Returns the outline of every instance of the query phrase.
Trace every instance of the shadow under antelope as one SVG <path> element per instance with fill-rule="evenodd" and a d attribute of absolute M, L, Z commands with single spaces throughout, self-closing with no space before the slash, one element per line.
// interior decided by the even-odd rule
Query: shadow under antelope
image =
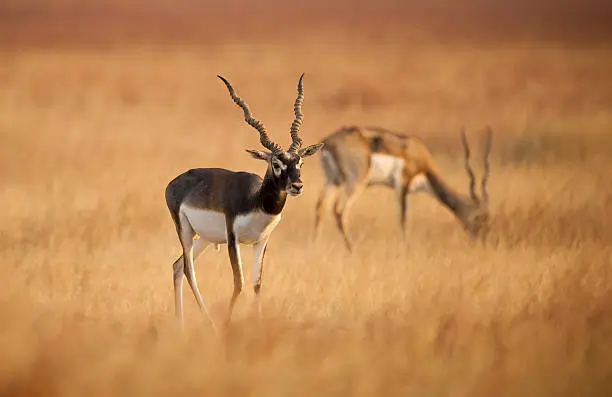
<path fill-rule="evenodd" d="M 452 189 L 436 168 L 431 153 L 422 140 L 412 136 L 395 133 L 380 127 L 366 127 L 353 126 L 342 128 L 323 139 L 324 146 L 320 158 L 325 177 L 325 185 L 320 194 L 316 204 L 315 225 L 315 240 L 320 233 L 321 225 L 325 212 L 331 202 L 337 228 L 343 237 L 346 248 L 352 251 L 352 243 L 347 231 L 347 221 L 350 208 L 367 187 L 381 185 L 392 188 L 395 194 L 402 233 L 406 235 L 407 195 L 411 193 L 426 192 L 430 194 L 453 213 L 473 241 L 479 237 L 484 241 L 489 231 L 489 198 L 486 187 L 490 172 L 489 157 L 492 141 L 492 131 L 490 127 L 486 127 L 486 138 L 484 152 L 484 171 L 481 181 L 481 197 L 476 192 L 474 174 L 469 163 L 470 150 L 465 131 L 461 130 L 461 140 L 464 150 L 464 166 L 469 178 L 469 196 L 465 196 Z"/>

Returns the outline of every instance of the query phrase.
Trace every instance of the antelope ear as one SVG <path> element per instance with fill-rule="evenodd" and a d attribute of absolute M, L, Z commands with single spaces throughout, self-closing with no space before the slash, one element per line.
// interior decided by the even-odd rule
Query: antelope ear
<path fill-rule="evenodd" d="M 257 150 L 251 150 L 247 149 L 246 152 L 247 152 L 254 158 L 259 160 L 268 161 L 271 159 L 271 153 Z"/>
<path fill-rule="evenodd" d="M 299 150 L 298 155 L 301 157 L 308 157 L 313 155 L 317 153 L 324 145 L 324 143 L 317 143 L 319 144 L 314 144 L 307 147 Z"/>

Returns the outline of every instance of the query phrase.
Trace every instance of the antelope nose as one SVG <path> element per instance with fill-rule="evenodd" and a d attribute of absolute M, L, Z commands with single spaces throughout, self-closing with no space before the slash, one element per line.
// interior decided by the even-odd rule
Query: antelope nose
<path fill-rule="evenodd" d="M 296 181 L 298 182 L 293 182 L 292 185 L 293 188 L 299 191 L 302 190 L 303 186 L 303 183 L 300 181 Z"/>

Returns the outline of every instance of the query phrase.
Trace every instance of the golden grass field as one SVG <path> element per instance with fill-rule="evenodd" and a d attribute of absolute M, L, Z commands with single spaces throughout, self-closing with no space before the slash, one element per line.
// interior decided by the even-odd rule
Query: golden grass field
<path fill-rule="evenodd" d="M 497 43 L 420 41 L 404 42 L 401 37 L 363 38 L 346 26 L 327 34 L 324 29 L 298 35 L 294 44 L 255 37 L 203 45 L 115 45 L 109 46 L 17 45 L 0 52 L 0 244 L 0 395 L 12 396 L 216 395 L 221 396 L 603 396 L 612 393 L 612 77 L 612 50 L 607 46 L 536 40 Z M 247 287 L 237 304 L 232 325 L 219 339 L 201 318 L 187 285 L 185 291 L 186 331 L 181 335 L 174 320 L 171 265 L 181 250 L 164 199 L 164 187 L 175 175 L 193 167 L 219 167 L 263 173 L 265 165 L 250 158 L 243 149 L 259 147 L 257 133 L 246 125 L 216 74 L 226 76 L 279 143 L 288 144 L 297 77 L 306 71 L 303 137 L 308 145 L 346 124 L 378 125 L 422 137 L 430 147 L 446 179 L 458 190 L 467 193 L 467 178 L 462 168 L 458 132 L 465 124 L 476 148 L 482 128 L 489 123 L 495 132 L 490 189 L 493 218 L 493 244 L 472 246 L 451 214 L 426 195 L 410 196 L 409 239 L 401 240 L 391 191 L 376 187 L 366 192 L 353 209 L 349 230 L 359 244 L 355 253 L 348 255 L 330 218 L 326 221 L 321 242 L 311 243 L 315 201 L 323 183 L 318 157 L 306 162 L 304 169 L 305 195 L 290 200 L 267 252 L 262 293 L 263 319 L 258 322 L 251 309 L 251 252 L 242 249 Z M 227 252 L 206 251 L 195 264 L 201 291 L 219 322 L 224 317 L 233 285 Z"/>

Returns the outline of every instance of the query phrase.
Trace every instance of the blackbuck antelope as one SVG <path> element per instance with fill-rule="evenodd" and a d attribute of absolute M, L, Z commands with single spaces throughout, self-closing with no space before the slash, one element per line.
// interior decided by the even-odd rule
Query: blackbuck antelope
<path fill-rule="evenodd" d="M 347 233 L 347 217 L 351 206 L 367 186 L 384 185 L 394 189 L 398 207 L 401 228 L 404 235 L 406 231 L 407 194 L 423 191 L 430 193 L 453 213 L 473 240 L 479 236 L 484 240 L 489 228 L 488 196 L 486 186 L 489 175 L 489 165 L 488 158 L 491 147 L 492 131 L 487 127 L 484 155 L 484 171 L 481 182 L 481 198 L 475 192 L 475 176 L 469 164 L 470 149 L 464 130 L 461 131 L 461 139 L 465 152 L 465 168 L 470 180 L 470 196 L 466 197 L 454 191 L 444 180 L 436 169 L 431 153 L 423 142 L 415 137 L 398 134 L 379 127 L 359 127 L 353 126 L 340 129 L 323 139 L 324 147 L 321 152 L 321 160 L 326 182 L 316 204 L 315 237 L 319 234 L 324 213 L 329 203 L 333 201 L 333 211 L 335 215 L 337 227 L 343 236 L 346 247 L 350 252 L 352 245 Z"/>
<path fill-rule="evenodd" d="M 230 321 L 235 303 L 243 287 L 243 272 L 239 244 L 252 245 L 254 254 L 253 285 L 257 305 L 260 310 L 258 298 L 260 291 L 264 256 L 270 235 L 278 224 L 288 195 L 299 196 L 304 191 L 300 173 L 304 158 L 314 155 L 324 146 L 320 143 L 303 148 L 299 132 L 303 119 L 301 109 L 303 98 L 303 73 L 298 82 L 298 92 L 294 107 L 295 118 L 290 129 L 292 142 L 286 151 L 270 139 L 263 123 L 253 118 L 246 103 L 236 95 L 234 89 L 225 78 L 218 76 L 225 84 L 233 101 L 243 110 L 245 121 L 259 132 L 260 142 L 269 151 L 246 150 L 253 158 L 267 162 L 267 170 L 264 177 L 248 172 L 238 172 L 217 168 L 206 168 L 192 169 L 176 177 L 167 186 L 165 196 L 182 248 L 182 255 L 173 263 L 173 275 L 175 298 L 175 310 L 182 326 L 183 322 L 182 303 L 182 280 L 185 275 L 201 311 L 214 324 L 199 291 L 194 270 L 194 260 L 210 245 L 227 244 L 234 282 L 233 293 L 230 300 L 226 322 Z"/>

